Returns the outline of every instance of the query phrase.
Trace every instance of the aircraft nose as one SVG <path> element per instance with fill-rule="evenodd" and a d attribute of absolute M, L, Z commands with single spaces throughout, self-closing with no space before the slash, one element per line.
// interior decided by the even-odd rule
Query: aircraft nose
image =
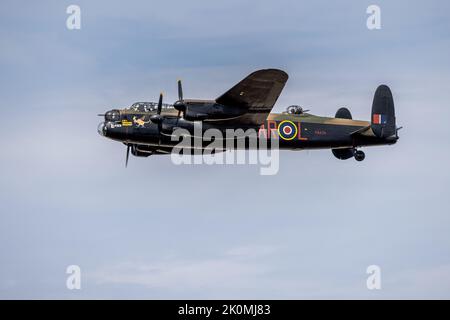
<path fill-rule="evenodd" d="M 98 126 L 97 130 L 98 132 L 101 136 L 105 136 L 106 132 L 106 129 L 105 122 L 101 122 Z"/>

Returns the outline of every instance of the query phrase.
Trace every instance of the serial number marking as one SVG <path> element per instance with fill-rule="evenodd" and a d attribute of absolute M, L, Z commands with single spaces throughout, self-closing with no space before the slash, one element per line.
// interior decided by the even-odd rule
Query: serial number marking
<path fill-rule="evenodd" d="M 251 315 L 255 317 L 255 316 L 260 315 L 266 315 L 270 314 L 270 305 L 223 305 L 224 310 L 223 310 L 222 314 L 225 315 Z"/>

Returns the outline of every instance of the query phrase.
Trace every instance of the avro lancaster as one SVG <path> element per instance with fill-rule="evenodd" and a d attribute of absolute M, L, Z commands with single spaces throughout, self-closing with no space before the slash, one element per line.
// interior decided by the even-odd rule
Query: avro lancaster
<path fill-rule="evenodd" d="M 103 114 L 104 120 L 97 128 L 100 135 L 123 143 L 126 147 L 126 165 L 130 154 L 139 157 L 147 157 L 151 155 L 170 154 L 178 142 L 172 137 L 176 129 L 184 129 L 194 137 L 194 131 L 200 127 L 202 132 L 214 128 L 224 133 L 230 129 L 255 129 L 258 133 L 257 139 L 267 139 L 276 136 L 280 150 L 330 149 L 336 158 L 342 160 L 353 158 L 358 161 L 364 160 L 365 155 L 360 147 L 395 144 L 399 138 L 396 123 L 393 96 L 388 86 L 382 84 L 376 89 L 372 105 L 370 121 L 353 120 L 350 111 L 344 107 L 338 109 L 334 117 L 326 117 L 314 115 L 297 105 L 289 106 L 284 113 L 270 113 L 289 78 L 286 72 L 276 69 L 266 69 L 253 72 L 226 92 L 214 100 L 184 99 L 181 81 L 178 81 L 178 100 L 172 104 L 164 104 L 162 93 L 158 102 L 137 102 L 125 109 L 113 109 Z M 202 142 L 201 147 L 206 149 L 211 140 Z M 244 148 L 250 148 L 251 144 L 246 143 Z"/>

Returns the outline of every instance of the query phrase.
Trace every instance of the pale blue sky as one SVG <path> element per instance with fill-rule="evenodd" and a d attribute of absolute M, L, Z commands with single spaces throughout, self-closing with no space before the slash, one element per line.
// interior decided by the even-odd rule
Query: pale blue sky
<path fill-rule="evenodd" d="M 1 139 L 0 298 L 345 298 L 450 298 L 449 140 L 450 26 L 448 1 L 205 1 L 149 1 L 1 1 L 0 6 L 0 45 Z M 113 107 L 123 107 L 140 100 L 156 100 L 160 91 L 166 92 L 166 103 L 176 100 L 176 79 L 183 79 L 186 98 L 215 98 L 253 70 L 270 67 L 281 68 L 291 76 L 274 110 L 279 112 L 291 104 L 301 104 L 321 115 L 333 115 L 340 106 L 348 106 L 356 119 L 369 119 L 374 89 L 383 82 L 391 86 L 395 99 L 398 125 L 404 125 L 398 145 L 365 149 L 366 161 L 337 161 L 329 151 L 282 152 L 280 170 L 277 176 L 260 176 L 257 166 L 174 166 L 168 157 L 131 158 L 128 168 L 124 168 L 125 146 L 100 137 L 95 130 L 101 119 L 95 115 Z M 382 9 L 382 30 L 370 31 L 366 28 L 366 7 L 377 3 Z M 82 269 L 82 290 L 67 291 L 65 268 L 74 263 Z M 366 290 L 366 268 L 373 263 L 382 269 L 382 291 Z M 75 3 L 81 7 L 82 30 L 66 30 L 66 6 Z"/>

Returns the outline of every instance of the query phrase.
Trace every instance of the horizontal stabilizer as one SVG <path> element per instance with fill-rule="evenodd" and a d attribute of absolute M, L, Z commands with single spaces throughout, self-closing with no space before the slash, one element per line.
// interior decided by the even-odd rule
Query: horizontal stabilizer
<path fill-rule="evenodd" d="M 367 132 L 371 129 L 371 126 L 368 126 L 364 127 L 355 131 L 351 132 L 351 134 L 349 135 L 363 134 Z"/>

